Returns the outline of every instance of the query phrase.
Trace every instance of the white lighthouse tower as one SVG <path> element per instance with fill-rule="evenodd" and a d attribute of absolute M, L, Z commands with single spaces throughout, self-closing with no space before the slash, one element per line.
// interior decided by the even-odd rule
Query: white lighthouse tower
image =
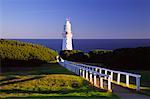
<path fill-rule="evenodd" d="M 64 31 L 62 35 L 63 35 L 63 39 L 62 50 L 72 50 L 73 49 L 72 44 L 72 38 L 73 34 L 72 36 L 71 25 L 70 21 L 67 17 L 66 22 L 64 26 Z"/>

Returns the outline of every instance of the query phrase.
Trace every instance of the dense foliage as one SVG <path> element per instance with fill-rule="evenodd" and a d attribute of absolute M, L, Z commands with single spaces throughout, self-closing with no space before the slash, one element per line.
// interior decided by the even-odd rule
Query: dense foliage
<path fill-rule="evenodd" d="M 103 66 L 108 68 L 115 69 L 150 69 L 149 67 L 150 65 L 150 47 L 140 47 L 136 48 L 126 48 L 116 49 L 112 51 L 110 50 L 94 50 L 89 52 L 88 55 L 86 52 L 86 56 L 89 56 L 87 57 L 75 57 L 77 58 L 71 57 L 70 53 L 73 53 L 70 51 L 62 51 L 60 55 L 61 57 L 61 54 L 63 58 L 69 60 L 77 61 L 79 60 L 83 62 L 98 63 L 104 64 L 103 65 Z M 83 54 L 84 56 L 84 52 L 82 52 Z M 63 54 L 66 53 L 68 54 Z M 78 56 L 77 54 L 76 56 Z M 82 61 L 83 60 L 85 61 Z"/>
<path fill-rule="evenodd" d="M 5 40 L 1 39 L 0 42 L 0 53 L 1 65 L 18 65 L 23 64 L 21 65 L 26 64 L 37 64 L 41 63 L 46 62 L 48 63 L 56 60 L 57 53 L 55 51 L 40 45 L 36 44 L 26 43 L 13 40 Z"/>
<path fill-rule="evenodd" d="M 88 55 L 88 54 L 83 52 L 79 50 L 63 50 L 61 51 L 60 52 L 60 56 L 64 59 L 68 60 L 73 61 L 83 62 L 87 60 L 89 56 Z"/>
<path fill-rule="evenodd" d="M 110 57 L 109 53 L 110 55 L 112 52 L 112 50 L 93 50 L 88 53 L 90 57 L 89 56 L 89 61 L 92 62 L 96 63 L 100 63 L 105 61 L 106 57 Z"/>
<path fill-rule="evenodd" d="M 149 69 L 150 61 L 149 62 L 150 56 L 150 47 L 139 47 L 137 48 L 126 48 L 116 49 L 111 52 L 101 53 L 95 53 L 94 55 L 90 53 L 89 52 L 90 56 L 90 61 L 93 62 L 102 63 L 106 65 L 108 66 L 106 67 L 118 69 L 118 67 L 124 69 Z"/>

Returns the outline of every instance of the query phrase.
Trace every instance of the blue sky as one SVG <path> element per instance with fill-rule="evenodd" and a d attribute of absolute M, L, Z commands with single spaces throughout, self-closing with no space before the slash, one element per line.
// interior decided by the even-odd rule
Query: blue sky
<path fill-rule="evenodd" d="M 63 26 L 65 22 L 66 17 L 70 17 L 72 25 L 73 38 L 78 39 L 76 38 L 89 39 L 127 39 L 150 38 L 150 0 L 0 0 L 0 34 L 1 38 L 37 38 L 58 39 L 62 39 Z"/>

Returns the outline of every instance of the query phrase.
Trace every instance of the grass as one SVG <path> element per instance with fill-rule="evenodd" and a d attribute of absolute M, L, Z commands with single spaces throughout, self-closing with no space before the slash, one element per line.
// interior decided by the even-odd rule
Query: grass
<path fill-rule="evenodd" d="M 141 75 L 141 84 L 143 87 L 147 86 L 145 87 L 150 87 L 150 77 L 147 75 L 150 75 L 150 71 L 148 70 L 130 70 L 132 71 L 128 71 L 131 72 L 136 73 Z"/>
<path fill-rule="evenodd" d="M 131 73 L 140 74 L 141 75 L 141 79 L 140 92 L 137 92 L 137 93 L 146 95 L 150 96 L 150 77 L 147 75 L 150 75 L 150 72 L 145 70 L 140 70 L 142 71 L 138 70 L 126 70 L 126 71 Z M 121 75 L 121 81 L 119 85 L 120 85 L 129 89 L 133 91 L 134 92 L 136 92 L 136 79 L 134 77 L 130 77 L 130 83 L 128 87 L 126 86 L 125 79 L 126 79 L 124 75 Z M 117 75 L 114 75 L 115 81 L 112 82 L 116 84 L 117 84 L 116 77 L 117 79 Z"/>
<path fill-rule="evenodd" d="M 150 76 L 150 71 L 148 70 L 125 70 L 123 71 L 128 72 L 136 74 L 140 74 L 141 76 L 141 83 L 140 92 L 137 93 L 141 94 L 144 94 L 150 96 L 150 79 L 149 74 Z M 136 82 L 135 78 L 131 77 L 130 78 L 130 82 L 129 87 L 126 86 L 125 79 L 126 79 L 124 75 L 121 75 L 120 79 L 121 78 L 120 82 L 121 81 L 119 85 L 127 88 L 132 90 L 132 91 L 136 92 L 135 89 L 136 89 L 136 85 L 135 82 Z M 117 84 L 116 80 L 117 82 L 117 75 L 115 72 L 113 79 L 116 79 L 112 82 L 116 84 Z M 103 65 L 102 64 L 98 63 L 85 63 L 87 64 L 99 66 Z M 120 71 L 122 71 L 121 69 Z"/>
<path fill-rule="evenodd" d="M 104 90 L 98 90 L 95 88 L 89 83 L 84 79 L 81 77 L 77 76 L 71 72 L 66 69 L 62 67 L 57 64 L 43 64 L 42 66 L 26 67 L 20 67 L 8 68 L 7 67 L 8 71 L 2 72 L 0 76 L 0 98 L 15 98 L 13 99 L 20 98 L 35 98 L 39 99 L 44 98 L 50 99 L 48 98 L 57 99 L 66 99 L 87 98 L 96 98 L 113 99 L 117 99 L 118 97 L 112 93 Z"/>
<path fill-rule="evenodd" d="M 144 94 L 150 96 L 150 77 L 147 75 L 150 75 L 150 71 L 146 70 L 140 70 L 142 71 L 138 70 L 132 70 L 128 72 L 137 73 L 141 75 L 141 85 L 140 90 L 141 88 L 140 93 L 140 94 Z M 136 88 L 135 84 L 131 84 L 131 87 L 129 88 L 135 89 Z M 131 80 L 132 82 L 132 79 Z"/>

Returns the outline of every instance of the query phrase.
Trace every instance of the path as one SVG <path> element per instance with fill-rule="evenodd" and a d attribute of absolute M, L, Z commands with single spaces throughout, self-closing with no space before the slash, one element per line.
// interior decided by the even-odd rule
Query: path
<path fill-rule="evenodd" d="M 119 95 L 120 99 L 150 99 L 150 96 L 143 95 L 131 92 L 131 91 L 123 87 L 113 84 L 112 85 L 113 93 L 115 93 L 118 97 Z"/>

